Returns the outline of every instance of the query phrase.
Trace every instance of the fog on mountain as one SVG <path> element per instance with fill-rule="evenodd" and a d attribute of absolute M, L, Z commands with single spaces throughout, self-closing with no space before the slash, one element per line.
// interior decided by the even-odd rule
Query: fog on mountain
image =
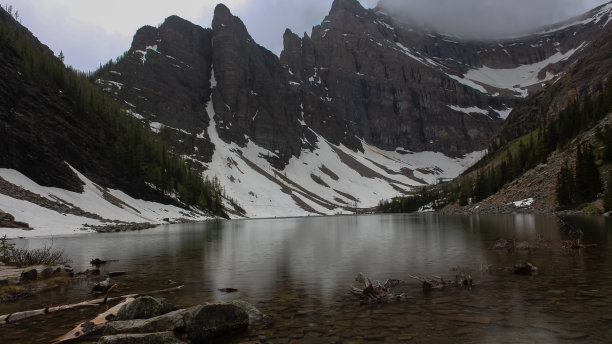
<path fill-rule="evenodd" d="M 496 0 L 394 0 L 381 0 L 378 6 L 383 10 L 402 20 L 408 21 L 431 30 L 468 39 L 487 39 L 500 38 L 532 32 L 541 27 L 555 23 L 583 13 L 607 1 L 601 0 L 577 1 L 573 0 L 541 0 L 537 1 L 525 0 L 517 0 L 505 2 Z"/>

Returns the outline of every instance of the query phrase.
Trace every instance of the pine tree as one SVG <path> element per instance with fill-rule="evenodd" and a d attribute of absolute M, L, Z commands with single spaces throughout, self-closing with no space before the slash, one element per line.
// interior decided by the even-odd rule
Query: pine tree
<path fill-rule="evenodd" d="M 575 188 L 574 183 L 574 177 L 572 172 L 568 165 L 566 160 L 560 171 L 557 176 L 556 192 L 558 204 L 563 207 L 568 206 L 574 204 L 573 196 L 573 192 Z"/>
<path fill-rule="evenodd" d="M 577 154 L 575 171 L 576 199 L 577 202 L 589 202 L 595 199 L 602 190 L 602 184 L 601 177 L 595 162 L 595 157 L 593 153 L 592 148 L 589 144 L 583 144 L 578 147 Z"/>

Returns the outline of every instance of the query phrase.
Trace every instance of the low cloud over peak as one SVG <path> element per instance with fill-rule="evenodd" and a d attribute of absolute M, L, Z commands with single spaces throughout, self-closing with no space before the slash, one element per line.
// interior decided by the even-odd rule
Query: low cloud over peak
<path fill-rule="evenodd" d="M 500 38 L 515 34 L 528 32 L 540 27 L 562 21 L 586 12 L 608 1 L 605 0 L 515 0 L 509 1 L 485 0 L 381 0 L 379 6 L 384 10 L 401 19 L 407 19 L 419 25 L 436 31 L 450 34 L 469 39 L 485 39 Z"/>

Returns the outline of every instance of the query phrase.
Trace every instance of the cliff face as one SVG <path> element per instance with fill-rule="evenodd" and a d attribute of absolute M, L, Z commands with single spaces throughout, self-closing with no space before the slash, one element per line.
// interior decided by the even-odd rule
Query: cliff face
<path fill-rule="evenodd" d="M 284 49 L 279 58 L 257 44 L 249 34 L 244 24 L 223 5 L 217 6 L 211 28 L 205 29 L 172 16 L 158 28 L 144 27 L 135 34 L 133 45 L 126 55 L 97 72 L 97 84 L 125 104 L 128 110 L 165 136 L 179 152 L 199 164 L 208 176 L 218 176 L 228 193 L 242 204 L 252 202 L 254 209 L 262 206 L 262 193 L 270 206 L 292 204 L 307 213 L 332 213 L 360 206 L 372 206 L 380 199 L 406 192 L 415 186 L 454 176 L 461 170 L 459 157 L 485 149 L 514 107 L 563 73 L 588 50 L 607 28 L 609 8 L 603 7 L 583 16 L 524 37 L 486 42 L 471 42 L 425 30 L 387 14 L 384 8 L 365 9 L 355 0 L 336 0 L 323 22 L 301 37 L 288 30 L 284 33 Z M 376 181 L 365 195 L 357 191 Z M 281 192 L 276 197 L 267 191 L 273 189 Z M 350 182 L 342 185 L 342 174 Z M 333 157 L 332 161 L 323 162 L 323 157 Z M 438 159 L 422 159 L 437 154 Z M 444 158 L 455 162 L 445 165 Z"/>
<path fill-rule="evenodd" d="M 213 38 L 213 62 L 216 85 L 213 94 L 213 100 L 217 132 L 225 142 L 235 142 L 243 146 L 249 139 L 264 148 L 277 154 L 277 158 L 271 159 L 275 166 L 282 168 L 292 156 L 299 156 L 302 146 L 303 131 L 297 116 L 299 109 L 298 98 L 289 86 L 285 71 L 282 67 L 278 58 L 272 53 L 254 42 L 240 19 L 232 15 L 227 7 L 218 4 L 212 24 Z"/>

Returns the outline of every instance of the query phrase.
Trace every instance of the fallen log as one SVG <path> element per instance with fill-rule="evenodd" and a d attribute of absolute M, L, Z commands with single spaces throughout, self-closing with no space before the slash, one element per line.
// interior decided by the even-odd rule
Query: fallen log
<path fill-rule="evenodd" d="M 127 305 L 136 299 L 132 297 L 128 297 L 122 302 L 118 304 L 104 312 L 98 315 L 93 319 L 89 321 L 82 322 L 69 332 L 53 341 L 52 344 L 61 343 L 77 339 L 85 335 L 87 335 L 100 329 L 110 321 L 114 319 L 117 315 L 117 313 L 121 307 Z"/>
<path fill-rule="evenodd" d="M 0 316 L 0 326 L 3 325 L 21 320 L 36 316 L 79 308 L 100 306 L 109 302 L 115 301 L 128 298 L 135 298 L 139 296 L 153 295 L 176 291 L 184 288 L 184 284 L 176 287 L 148 292 L 131 294 L 109 298 L 107 294 L 106 297 L 102 298 L 84 301 L 79 303 L 39 309 L 12 313 Z"/>

